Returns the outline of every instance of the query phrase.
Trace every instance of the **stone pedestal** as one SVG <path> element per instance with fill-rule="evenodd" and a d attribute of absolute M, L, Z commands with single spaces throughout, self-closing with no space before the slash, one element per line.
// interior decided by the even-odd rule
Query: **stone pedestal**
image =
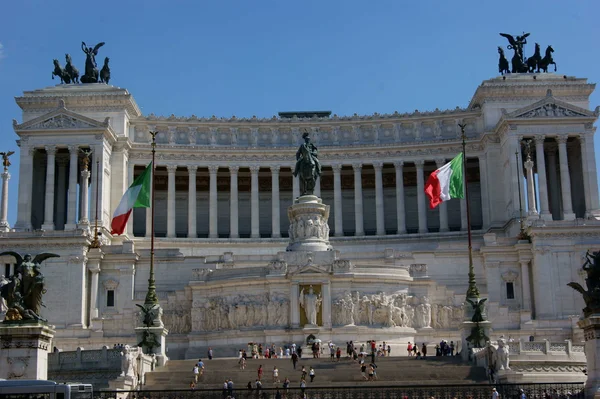
<path fill-rule="evenodd" d="M 473 328 L 477 326 L 477 323 L 483 329 L 485 335 L 489 338 L 491 334 L 492 330 L 491 322 L 487 321 L 476 323 L 471 321 L 464 321 L 461 326 L 461 356 L 464 361 L 470 360 L 470 348 L 477 347 L 472 344 L 466 340 L 471 335 Z M 485 342 L 480 342 L 480 345 L 482 348 L 485 344 Z"/>
<path fill-rule="evenodd" d="M 41 323 L 23 324 L 14 324 L 0 323 L 0 379 L 46 380 L 48 372 L 48 353 L 52 348 L 52 342 L 55 332 L 52 327 Z"/>
<path fill-rule="evenodd" d="M 155 354 L 156 358 L 156 363 L 157 367 L 161 367 L 165 365 L 168 360 L 166 353 L 166 337 L 168 334 L 168 330 L 163 326 L 158 326 L 154 327 L 135 327 L 136 338 L 138 343 L 142 342 L 146 333 L 153 334 L 160 345 L 160 346 L 155 347 L 150 351 L 145 354 Z"/>
<path fill-rule="evenodd" d="M 290 242 L 286 251 L 331 251 L 332 248 L 329 242 L 329 231 L 328 220 L 330 206 L 323 204 L 321 199 L 313 195 L 305 195 L 296 199 L 293 205 L 288 208 L 288 216 L 290 223 L 289 232 Z"/>
<path fill-rule="evenodd" d="M 587 379 L 585 387 L 585 399 L 593 399 L 591 398 L 600 399 L 600 314 L 595 314 L 581 320 L 577 323 L 580 328 L 584 330 L 585 348 L 585 353 L 587 361 Z"/>

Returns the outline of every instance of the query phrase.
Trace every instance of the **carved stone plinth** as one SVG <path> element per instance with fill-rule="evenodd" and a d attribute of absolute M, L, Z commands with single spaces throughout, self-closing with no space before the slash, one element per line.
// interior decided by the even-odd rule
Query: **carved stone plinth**
<path fill-rule="evenodd" d="M 144 353 L 149 354 L 154 354 L 156 357 L 156 365 L 160 367 L 164 366 L 168 360 L 166 353 L 166 337 L 168 334 L 168 330 L 163 326 L 159 326 L 155 327 L 135 327 L 136 338 L 139 346 L 141 347 L 140 343 L 143 342 L 147 335 L 149 334 L 153 335 L 154 339 L 159 345 L 149 348 L 143 347 Z"/>
<path fill-rule="evenodd" d="M 330 207 L 323 204 L 321 199 L 313 195 L 306 195 L 300 197 L 295 200 L 293 205 L 288 208 L 288 217 L 290 222 L 289 233 L 290 243 L 287 248 L 287 251 L 331 251 L 332 248 L 329 242 L 329 231 L 328 220 Z"/>
<path fill-rule="evenodd" d="M 48 353 L 52 348 L 52 342 L 55 332 L 52 326 L 41 324 L 10 325 L 6 323 L 0 323 L 0 379 L 46 380 L 48 372 Z"/>
<path fill-rule="evenodd" d="M 477 323 L 470 321 L 464 321 L 460 327 L 461 333 L 461 356 L 464 361 L 468 361 L 472 360 L 470 352 L 473 347 L 477 347 L 476 344 L 467 341 L 467 338 L 470 337 L 473 332 L 473 329 L 477 327 L 481 328 L 486 337 L 490 338 L 492 331 L 492 325 L 490 321 L 485 321 Z M 486 343 L 481 340 L 478 347 L 483 347 Z"/>
<path fill-rule="evenodd" d="M 600 398 L 600 314 L 594 314 L 581 320 L 577 323 L 580 328 L 584 330 L 585 348 L 585 353 L 587 361 L 587 379 L 585 387 L 585 399 Z"/>

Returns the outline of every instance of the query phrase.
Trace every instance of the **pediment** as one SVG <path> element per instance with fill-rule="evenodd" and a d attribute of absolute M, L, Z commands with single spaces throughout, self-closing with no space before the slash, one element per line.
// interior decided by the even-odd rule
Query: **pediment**
<path fill-rule="evenodd" d="M 294 269 L 293 266 L 291 267 L 288 266 L 288 273 L 291 275 L 315 274 L 330 274 L 331 270 L 331 265 L 316 265 L 312 264 L 310 265 L 300 266 Z"/>
<path fill-rule="evenodd" d="M 103 130 L 109 127 L 109 119 L 108 117 L 102 122 L 93 119 L 76 113 L 66 109 L 63 101 L 61 101 L 58 108 L 51 112 L 18 125 L 17 120 L 13 120 L 13 126 L 15 131 L 50 130 L 79 130 L 86 129 Z"/>
<path fill-rule="evenodd" d="M 504 115 L 504 119 L 524 119 L 539 118 L 543 119 L 554 118 L 596 118 L 597 116 L 595 112 L 579 107 L 573 105 L 557 99 L 553 97 L 550 89 L 548 95 L 542 100 L 528 106 Z"/>

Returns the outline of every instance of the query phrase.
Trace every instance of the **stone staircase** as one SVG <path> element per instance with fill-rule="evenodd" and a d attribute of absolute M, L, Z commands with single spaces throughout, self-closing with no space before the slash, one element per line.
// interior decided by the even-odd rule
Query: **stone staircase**
<path fill-rule="evenodd" d="M 227 358 L 209 360 L 205 359 L 205 371 L 198 384 L 198 389 L 220 389 L 225 379 L 232 379 L 236 389 L 245 389 L 248 382 L 256 380 L 258 366 L 263 365 L 263 388 L 273 388 L 281 385 L 273 384 L 272 372 L 274 365 L 278 368 L 281 383 L 287 376 L 291 381 L 290 387 L 298 388 L 300 382 L 302 365 L 308 372 L 310 365 L 315 369 L 316 377 L 312 384 L 307 376 L 307 386 L 319 387 L 336 386 L 353 386 L 366 384 L 361 375 L 358 363 L 343 358 L 339 362 L 333 362 L 328 358 L 313 359 L 304 358 L 299 361 L 295 371 L 290 359 L 264 359 L 248 360 L 246 370 L 240 370 L 237 359 Z M 378 385 L 454 384 L 470 384 L 487 382 L 485 369 L 463 363 L 459 357 L 430 357 L 424 360 L 405 357 L 379 357 L 377 363 Z M 168 362 L 166 366 L 146 374 L 145 389 L 167 390 L 188 388 L 193 378 L 193 367 L 197 360 L 175 360 Z M 369 363 L 369 357 L 365 362 Z"/>

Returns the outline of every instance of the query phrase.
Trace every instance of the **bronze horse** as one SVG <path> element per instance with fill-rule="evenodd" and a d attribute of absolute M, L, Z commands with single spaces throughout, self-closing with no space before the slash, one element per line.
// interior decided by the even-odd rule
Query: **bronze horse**
<path fill-rule="evenodd" d="M 53 60 L 54 65 L 54 69 L 52 73 L 52 79 L 54 79 L 54 76 L 58 76 L 60 78 L 61 82 L 60 81 L 61 84 L 66 83 L 70 83 L 71 81 L 70 77 L 60 65 L 59 61 L 56 59 Z"/>
<path fill-rule="evenodd" d="M 553 47 L 549 45 L 546 50 L 545 52 L 545 56 L 542 58 L 538 64 L 538 73 L 540 68 L 542 70 L 545 72 L 548 72 L 548 68 L 550 65 L 554 65 L 554 70 L 556 73 L 557 67 L 557 66 L 552 57 L 552 53 L 554 52 Z"/>
<path fill-rule="evenodd" d="M 65 54 L 66 62 L 65 69 L 64 67 L 64 72 L 69 75 L 70 80 L 74 83 L 79 83 L 79 72 L 77 68 L 72 64 L 72 62 L 70 54 Z"/>
<path fill-rule="evenodd" d="M 499 62 L 498 67 L 499 65 L 499 72 L 503 75 L 506 73 L 510 73 L 509 64 L 509 63 L 504 54 L 502 47 L 498 46 Z"/>
<path fill-rule="evenodd" d="M 542 59 L 541 57 L 540 50 L 540 45 L 537 43 L 535 43 L 535 51 L 533 56 L 529 57 L 526 61 L 528 69 L 528 72 L 532 73 L 535 72 L 536 68 L 537 68 L 537 73 L 541 72 L 540 71 L 539 68 L 539 64 Z"/>

